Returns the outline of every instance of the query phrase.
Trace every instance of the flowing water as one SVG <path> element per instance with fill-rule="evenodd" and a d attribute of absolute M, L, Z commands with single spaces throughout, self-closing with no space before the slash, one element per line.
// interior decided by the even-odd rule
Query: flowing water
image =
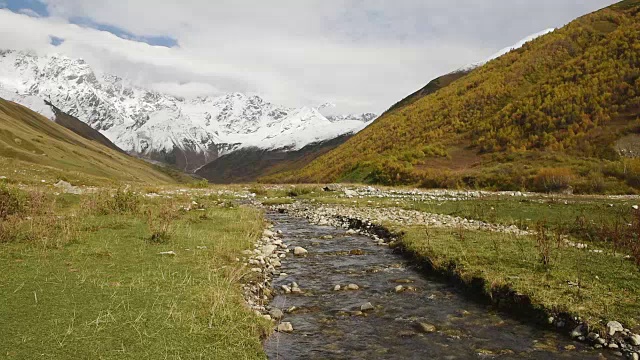
<path fill-rule="evenodd" d="M 310 251 L 307 257 L 287 257 L 280 268 L 288 277 L 274 279 L 273 286 L 278 294 L 272 301 L 271 306 L 286 311 L 282 322 L 291 322 L 294 328 L 293 333 L 276 333 L 265 342 L 265 349 L 270 359 L 470 359 L 487 358 L 510 359 L 607 359 L 603 355 L 556 333 L 545 331 L 517 321 L 466 298 L 450 286 L 426 277 L 412 268 L 405 260 L 387 247 L 378 246 L 370 238 L 359 235 L 347 235 L 343 229 L 313 225 L 303 219 L 294 218 L 283 214 L 271 213 L 267 216 L 283 234 L 285 243 L 291 247 L 300 246 Z M 295 282 L 299 285 L 303 294 L 284 294 L 280 287 Z M 333 291 L 336 285 L 344 286 L 355 283 L 361 289 Z M 436 332 L 428 333 L 419 327 L 419 322 L 435 326 Z M 361 314 L 361 306 L 370 302 L 376 308 Z M 394 290 L 398 285 L 415 288 L 399 293 Z M 321 239 L 329 234 L 333 239 Z"/>

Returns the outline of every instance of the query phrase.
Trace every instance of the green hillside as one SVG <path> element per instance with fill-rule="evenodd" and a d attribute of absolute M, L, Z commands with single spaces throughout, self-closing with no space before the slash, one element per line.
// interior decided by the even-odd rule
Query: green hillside
<path fill-rule="evenodd" d="M 168 183 L 172 183 L 182 175 L 176 174 L 172 177 L 168 171 L 134 158 L 96 142 L 82 137 L 69 130 L 22 106 L 0 99 L 0 175 L 16 181 L 31 183 L 46 180 L 56 181 L 61 178 L 76 184 L 97 185 L 104 185 L 109 182 Z"/>
<path fill-rule="evenodd" d="M 351 181 L 377 183 L 389 185 L 410 184 L 428 187 L 478 187 L 508 190 L 529 189 L 547 191 L 574 189 L 579 192 L 630 192 L 640 188 L 640 161 L 633 157 L 640 138 L 640 0 L 628 0 L 576 20 L 563 28 L 533 41 L 438 89 L 423 96 L 413 95 L 399 103 L 373 124 L 335 150 L 319 158 L 300 171 L 285 173 L 263 179 L 268 182 L 318 182 Z"/>

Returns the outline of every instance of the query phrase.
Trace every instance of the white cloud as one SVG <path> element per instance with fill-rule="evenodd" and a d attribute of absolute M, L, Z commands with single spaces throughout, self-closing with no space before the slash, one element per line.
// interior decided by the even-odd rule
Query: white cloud
<path fill-rule="evenodd" d="M 610 0 L 541 0 L 534 2 L 526 0 L 439 0 L 435 1 L 411 0 L 396 1 L 376 0 L 280 0 L 265 2 L 245 0 L 184 0 L 180 2 L 165 0 L 45 0 L 53 17 L 37 19 L 0 10 L 0 48 L 33 48 L 41 52 L 54 51 L 85 59 L 95 68 L 131 79 L 137 83 L 183 96 L 200 95 L 222 92 L 242 92 L 262 95 L 268 100 L 290 106 L 315 105 L 330 101 L 346 111 L 369 111 L 380 112 L 435 77 L 469 63 L 480 60 L 528 35 L 546 28 L 560 26 L 578 16 L 614 2 Z M 179 46 L 170 49 L 122 39 L 111 34 L 67 24 L 71 17 L 86 17 L 96 22 L 117 26 L 137 36 L 169 36 L 178 40 Z M 55 49 L 49 43 L 49 34 L 67 40 Z"/>
<path fill-rule="evenodd" d="M 32 9 L 24 8 L 17 11 L 20 13 L 31 17 L 40 17 L 40 15 Z"/>

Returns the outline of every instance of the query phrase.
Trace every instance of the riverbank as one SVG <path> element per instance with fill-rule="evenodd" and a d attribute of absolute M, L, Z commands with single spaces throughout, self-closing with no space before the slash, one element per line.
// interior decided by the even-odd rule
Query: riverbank
<path fill-rule="evenodd" d="M 407 212 L 397 208 L 368 207 L 307 203 L 274 206 L 294 216 L 305 217 L 315 223 L 343 227 L 365 227 L 359 230 L 379 229 L 377 236 L 387 235 L 384 241 L 403 249 L 412 259 L 420 262 L 433 272 L 446 277 L 503 309 L 518 310 L 551 328 L 555 328 L 580 340 L 588 342 L 596 348 L 606 347 L 632 358 L 637 355 L 639 338 L 630 330 L 637 330 L 640 319 L 636 310 L 640 293 L 640 274 L 637 267 L 625 254 L 615 253 L 607 247 L 598 248 L 595 244 L 578 242 L 567 236 L 557 238 L 550 233 L 543 237 L 533 230 L 515 230 L 510 226 L 488 224 L 458 217 L 443 217 L 419 212 Z"/>

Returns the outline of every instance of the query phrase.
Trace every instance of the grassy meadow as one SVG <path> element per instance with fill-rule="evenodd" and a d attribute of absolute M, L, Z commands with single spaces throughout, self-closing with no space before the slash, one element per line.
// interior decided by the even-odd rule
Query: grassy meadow
<path fill-rule="evenodd" d="M 227 199 L 212 195 L 190 195 L 186 192 L 160 196 L 151 192 L 146 196 L 123 190 L 102 191 L 83 195 L 56 194 L 45 187 L 22 189 L 6 185 L 0 185 L 0 304 L 0 357 L 10 359 L 40 358 L 55 359 L 132 359 L 136 358 L 193 359 L 263 359 L 261 339 L 270 326 L 246 307 L 242 295 L 241 283 L 249 276 L 239 261 L 242 251 L 251 248 L 263 230 L 263 218 L 260 210 L 232 205 Z"/>

